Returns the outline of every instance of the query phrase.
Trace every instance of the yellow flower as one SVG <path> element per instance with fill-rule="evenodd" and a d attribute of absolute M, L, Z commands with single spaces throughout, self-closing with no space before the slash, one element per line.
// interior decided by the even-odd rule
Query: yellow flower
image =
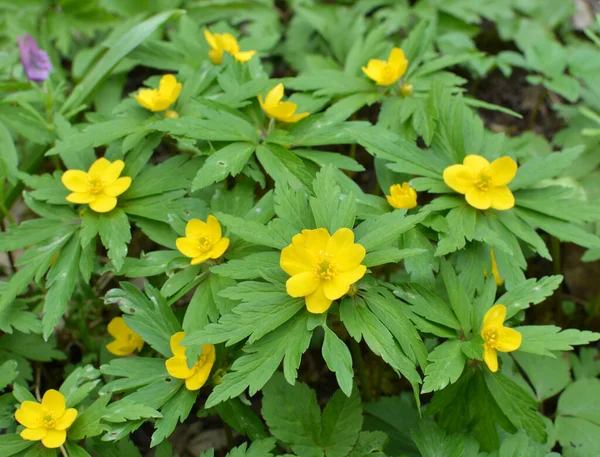
<path fill-rule="evenodd" d="M 170 345 L 173 357 L 166 360 L 166 368 L 169 374 L 178 379 L 184 379 L 186 388 L 191 391 L 200 389 L 206 382 L 216 358 L 214 345 L 210 344 L 206 345 L 202 345 L 202 353 L 199 357 L 191 370 L 188 366 L 185 354 L 186 347 L 179 345 L 185 336 L 185 332 L 179 332 L 170 337 Z"/>
<path fill-rule="evenodd" d="M 230 54 L 235 58 L 236 61 L 244 63 L 248 61 L 256 54 L 256 50 L 246 51 L 242 52 L 236 39 L 230 33 L 212 33 L 206 28 L 204 32 L 205 39 L 210 46 L 209 57 L 213 64 L 218 65 L 222 63 L 224 51 Z"/>
<path fill-rule="evenodd" d="M 104 158 L 100 158 L 93 163 L 87 172 L 80 170 L 67 170 L 62 176 L 61 180 L 65 187 L 73 192 L 66 197 L 67 201 L 79 204 L 88 204 L 91 209 L 96 212 L 102 213 L 110 211 L 115 208 L 117 201 L 117 197 L 126 191 L 131 186 L 131 177 L 119 177 L 125 165 L 123 161 L 117 160 L 112 163 Z"/>
<path fill-rule="evenodd" d="M 182 84 L 178 82 L 172 74 L 167 74 L 162 77 L 159 84 L 159 89 L 142 89 L 135 95 L 135 99 L 145 108 L 154 112 L 166 110 L 170 106 L 177 100 L 182 88 Z"/>
<path fill-rule="evenodd" d="M 414 208 L 417 204 L 417 192 L 406 182 L 401 185 L 399 184 L 392 185 L 390 188 L 390 196 L 386 195 L 386 199 L 391 206 L 396 209 L 409 209 Z"/>
<path fill-rule="evenodd" d="M 215 216 L 209 215 L 206 223 L 198 219 L 191 219 L 187 224 L 185 230 L 185 237 L 177 238 L 176 245 L 179 251 L 187 257 L 192 258 L 191 263 L 193 265 L 199 264 L 209 259 L 216 259 L 223 255 L 229 246 L 230 240 L 222 236 L 221 226 Z"/>
<path fill-rule="evenodd" d="M 396 82 L 406 73 L 408 62 L 402 49 L 395 47 L 391 51 L 387 61 L 376 59 L 370 59 L 366 67 L 362 67 L 363 72 L 379 86 L 388 86 L 393 84 Z"/>
<path fill-rule="evenodd" d="M 286 283 L 287 293 L 293 297 L 304 297 L 308 311 L 312 313 L 322 313 L 327 311 L 331 305 L 332 301 L 338 299 L 348 292 L 351 286 L 362 278 L 366 271 L 366 267 L 360 264 L 365 257 L 366 251 L 362 245 L 354 243 L 354 233 L 349 228 L 342 228 L 338 230 L 331 236 L 327 230 L 322 228 L 311 230 L 305 230 L 293 237 L 291 244 L 282 250 L 280 261 L 281 268 L 291 276 Z"/>
<path fill-rule="evenodd" d="M 458 164 L 447 167 L 443 173 L 444 182 L 455 191 L 465 195 L 467 203 L 475 208 L 483 210 L 491 208 L 499 210 L 506 210 L 512 208 L 515 202 L 513 194 L 507 186 L 515 177 L 518 167 L 516 162 L 511 158 L 507 156 L 496 159 L 490 164 L 488 160 L 478 155 L 467 155 L 462 164 Z"/>
<path fill-rule="evenodd" d="M 44 395 L 41 404 L 33 401 L 24 401 L 15 413 L 15 417 L 18 422 L 26 428 L 19 434 L 24 440 L 35 441 L 41 440 L 43 445 L 47 448 L 58 448 L 63 445 L 66 440 L 67 430 L 72 424 L 78 415 L 77 410 L 73 408 L 66 409 L 66 399 L 61 393 L 55 390 L 47 390 Z"/>
<path fill-rule="evenodd" d="M 284 94 L 284 86 L 281 82 L 269 91 L 264 101 L 263 100 L 262 95 L 259 94 L 258 98 L 262 109 L 266 112 L 269 117 L 288 123 L 294 123 L 310 115 L 308 112 L 296 114 L 297 104 L 288 101 L 282 102 L 281 100 Z"/>
<path fill-rule="evenodd" d="M 107 329 L 109 334 L 114 337 L 114 341 L 110 342 L 106 347 L 109 352 L 117 356 L 126 356 L 141 350 L 144 344 L 143 339 L 126 325 L 125 320 L 121 317 L 115 317 L 108 324 Z"/>
<path fill-rule="evenodd" d="M 501 277 L 498 268 L 497 263 L 495 258 L 495 254 L 493 249 L 490 249 L 491 265 L 491 271 L 494 278 L 495 283 L 497 286 L 501 286 L 504 282 Z M 484 267 L 484 275 L 487 279 L 488 275 L 487 270 Z"/>
<path fill-rule="evenodd" d="M 498 362 L 497 351 L 504 352 L 511 352 L 516 350 L 520 347 L 522 339 L 522 335 L 515 329 L 504 327 L 504 321 L 506 316 L 507 310 L 505 306 L 501 304 L 497 304 L 490 309 L 484 316 L 483 327 L 481 331 L 481 335 L 484 340 L 484 361 L 492 372 L 497 372 L 498 368 Z"/>

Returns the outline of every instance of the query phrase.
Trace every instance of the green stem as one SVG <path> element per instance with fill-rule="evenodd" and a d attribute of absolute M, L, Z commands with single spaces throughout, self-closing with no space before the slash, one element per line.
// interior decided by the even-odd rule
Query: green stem
<path fill-rule="evenodd" d="M 552 235 L 551 240 L 551 253 L 553 265 L 553 275 L 560 275 L 562 271 L 561 247 L 560 240 Z M 562 303 L 563 295 L 563 289 L 561 283 L 556 292 L 555 297 L 558 307 Z"/>
<path fill-rule="evenodd" d="M 354 361 L 356 368 L 357 366 L 358 374 L 362 387 L 362 397 L 365 402 L 371 402 L 372 398 L 370 386 L 361 352 L 359 343 L 351 337 L 350 340 L 350 348 Z"/>

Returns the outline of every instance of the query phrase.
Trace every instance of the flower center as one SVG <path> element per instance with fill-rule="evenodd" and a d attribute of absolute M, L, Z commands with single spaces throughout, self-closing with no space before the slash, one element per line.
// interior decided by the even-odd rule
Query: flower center
<path fill-rule="evenodd" d="M 495 348 L 497 343 L 498 337 L 498 331 L 497 327 L 493 326 L 489 326 L 485 328 L 484 328 L 482 332 L 482 336 L 486 345 L 491 348 Z"/>
<path fill-rule="evenodd" d="M 392 66 L 388 64 L 382 67 L 381 79 L 384 81 L 390 81 L 395 79 L 395 71 L 392 67 Z"/>
<path fill-rule="evenodd" d="M 47 429 L 52 429 L 56 426 L 56 421 L 52 412 L 48 412 L 44 414 L 42 421 L 42 426 Z"/>
<path fill-rule="evenodd" d="M 318 258 L 314 268 L 314 275 L 323 280 L 331 280 L 335 276 L 337 264 L 333 264 L 333 256 L 330 254 L 321 254 Z"/>
<path fill-rule="evenodd" d="M 103 189 L 104 185 L 101 177 L 94 175 L 90 176 L 89 176 L 87 180 L 87 184 L 89 192 L 95 194 L 100 193 Z"/>
<path fill-rule="evenodd" d="M 485 168 L 486 169 L 481 170 L 476 178 L 474 183 L 475 187 L 481 191 L 486 192 L 492 187 L 492 180 L 489 169 Z"/>
<path fill-rule="evenodd" d="M 212 245 L 211 240 L 205 237 L 203 237 L 198 240 L 198 247 L 203 253 L 209 251 L 212 247 Z"/>

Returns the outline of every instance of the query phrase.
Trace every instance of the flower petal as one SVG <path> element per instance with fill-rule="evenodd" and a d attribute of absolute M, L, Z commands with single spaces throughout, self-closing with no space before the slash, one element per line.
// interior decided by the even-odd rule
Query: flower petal
<path fill-rule="evenodd" d="M 186 388 L 189 390 L 199 390 L 206 382 L 216 359 L 214 345 L 202 345 L 202 355 L 204 358 L 204 362 L 196 370 L 192 376 L 186 379 Z"/>
<path fill-rule="evenodd" d="M 211 48 L 216 49 L 218 46 L 217 41 L 214 35 L 206 28 L 204 30 L 204 36 L 207 42 Z"/>
<path fill-rule="evenodd" d="M 507 311 L 506 306 L 502 304 L 496 304 L 486 312 L 483 321 L 483 328 L 490 326 L 495 326 L 499 327 L 503 326 L 504 321 L 506 317 Z"/>
<path fill-rule="evenodd" d="M 114 317 L 107 326 L 107 330 L 109 334 L 118 340 L 122 340 L 126 341 L 130 333 L 133 331 L 127 326 L 123 317 Z"/>
<path fill-rule="evenodd" d="M 351 270 L 344 272 L 338 272 L 336 276 L 338 276 L 344 281 L 351 285 L 357 282 L 363 277 L 366 272 L 366 266 L 360 264 L 359 266 Z"/>
<path fill-rule="evenodd" d="M 282 250 L 280 258 L 280 266 L 288 275 L 295 275 L 307 271 L 312 271 L 316 261 L 315 254 L 304 247 L 297 246 L 292 244 Z M 304 241 L 304 238 L 299 238 L 297 234 L 293 239 Z"/>
<path fill-rule="evenodd" d="M 346 281 L 342 275 L 337 275 L 331 280 L 324 282 L 324 293 L 327 299 L 332 300 L 336 300 L 338 299 L 347 293 L 350 287 L 350 283 Z"/>
<path fill-rule="evenodd" d="M 209 215 L 206 222 L 206 226 L 208 231 L 208 237 L 215 242 L 222 237 L 222 231 L 221 226 L 216 217 Z"/>
<path fill-rule="evenodd" d="M 178 332 L 170 337 L 170 347 L 172 352 L 174 356 L 185 357 L 185 347 L 180 344 L 185 336 L 185 332 Z"/>
<path fill-rule="evenodd" d="M 103 181 L 105 185 L 114 183 L 118 178 L 124 168 L 125 164 L 122 160 L 116 160 L 110 164 L 102 174 Z"/>
<path fill-rule="evenodd" d="M 155 100 L 159 92 L 154 89 L 142 89 L 137 92 L 134 96 L 135 100 L 143 107 L 149 110 L 154 111 Z"/>
<path fill-rule="evenodd" d="M 396 47 L 392 49 L 388 58 L 388 62 L 392 67 L 398 78 L 402 77 L 406 73 L 408 62 L 402 49 Z"/>
<path fill-rule="evenodd" d="M 193 371 L 188 368 L 186 357 L 182 357 L 174 356 L 174 357 L 167 359 L 165 363 L 166 368 L 169 374 L 170 375 L 178 379 L 186 379 L 193 375 Z"/>
<path fill-rule="evenodd" d="M 293 123 L 297 122 L 309 116 L 311 114 L 307 112 L 303 112 L 305 113 L 300 113 L 290 116 L 284 121 L 282 122 Z"/>
<path fill-rule="evenodd" d="M 386 62 L 382 60 L 378 59 L 370 59 L 368 62 L 366 67 L 362 67 L 362 71 L 364 72 L 367 77 L 376 82 L 380 82 L 381 80 L 382 74 L 386 66 Z"/>
<path fill-rule="evenodd" d="M 497 352 L 494 348 L 484 345 L 484 361 L 488 367 L 492 372 L 498 372 L 498 359 Z"/>
<path fill-rule="evenodd" d="M 72 203 L 81 204 L 87 204 L 95 200 L 96 199 L 96 195 L 91 193 L 76 193 L 74 192 L 68 195 L 67 194 L 66 200 Z"/>
<path fill-rule="evenodd" d="M 53 412 L 55 417 L 60 417 L 65 412 L 66 406 L 66 401 L 65 396 L 58 391 L 53 389 L 52 389 L 45 392 L 41 403 L 43 408 Z"/>
<path fill-rule="evenodd" d="M 209 258 L 214 259 L 216 259 L 222 256 L 225 252 L 229 246 L 230 242 L 231 241 L 227 238 L 221 238 L 212 248 L 209 252 Z"/>
<path fill-rule="evenodd" d="M 65 430 L 70 427 L 75 420 L 78 414 L 77 410 L 74 408 L 68 408 L 65 412 L 56 422 L 55 427 L 57 430 Z"/>
<path fill-rule="evenodd" d="M 136 347 L 126 342 L 118 340 L 114 340 L 106 345 L 106 349 L 112 354 L 119 357 L 123 357 L 127 356 L 131 354 L 136 351 Z"/>
<path fill-rule="evenodd" d="M 26 428 L 21 431 L 20 435 L 24 440 L 33 441 L 37 441 L 43 439 L 47 434 L 47 429 L 43 427 L 37 428 Z"/>
<path fill-rule="evenodd" d="M 196 265 L 200 264 L 204 262 L 210 258 L 211 251 L 207 251 L 207 252 L 201 254 L 193 258 L 190 263 L 192 265 Z"/>
<path fill-rule="evenodd" d="M 341 250 L 338 254 L 336 254 L 334 259 L 338 265 L 338 272 L 348 272 L 358 267 L 363 260 L 366 254 L 366 250 L 362 245 L 358 244 L 353 244 Z"/>
<path fill-rule="evenodd" d="M 465 157 L 463 161 L 463 164 L 474 172 L 477 173 L 484 168 L 489 167 L 490 165 L 489 161 L 482 156 L 474 154 L 470 154 Z"/>
<path fill-rule="evenodd" d="M 499 187 L 495 187 L 490 189 L 489 194 L 491 198 L 491 208 L 498 210 L 507 210 L 513 208 L 515 204 L 514 196 L 511 190 L 506 186 L 501 186 Z"/>
<path fill-rule="evenodd" d="M 321 283 L 320 279 L 311 271 L 305 271 L 289 278 L 286 283 L 286 289 L 288 294 L 293 297 L 304 297 L 314 292 Z"/>
<path fill-rule="evenodd" d="M 111 164 L 112 163 L 105 158 L 103 157 L 98 159 L 91 165 L 91 166 L 88 171 L 88 174 L 92 174 L 100 176 L 102 176 Z"/>
<path fill-rule="evenodd" d="M 103 191 L 106 195 L 110 196 L 115 197 L 125 192 L 130 186 L 132 181 L 130 177 L 121 177 L 115 181 L 110 184 L 104 186 Z"/>
<path fill-rule="evenodd" d="M 199 239 L 200 238 L 209 236 L 209 230 L 206 223 L 198 219 L 193 218 L 187 222 L 185 230 L 186 237 Z"/>
<path fill-rule="evenodd" d="M 220 65 L 222 62 L 224 53 L 222 49 L 211 49 L 209 52 L 209 58 L 214 65 Z"/>
<path fill-rule="evenodd" d="M 354 244 L 354 233 L 351 229 L 347 228 L 340 228 L 330 237 L 327 244 L 326 251 L 329 254 L 336 255 L 342 250 Z"/>
<path fill-rule="evenodd" d="M 284 87 L 283 83 L 279 83 L 269 91 L 266 97 L 264 105 L 270 107 L 276 106 L 280 102 L 283 97 L 284 93 Z"/>
<path fill-rule="evenodd" d="M 117 203 L 117 198 L 112 196 L 107 195 L 102 193 L 98 193 L 93 201 L 89 203 L 89 207 L 94 211 L 99 213 L 103 213 L 108 212 L 115 208 Z"/>
<path fill-rule="evenodd" d="M 518 166 L 516 162 L 509 156 L 504 156 L 493 161 L 490 166 L 491 170 L 491 174 L 492 180 L 495 186 L 502 186 L 506 185 L 511 182 L 514 178 L 517 172 Z"/>
<path fill-rule="evenodd" d="M 247 62 L 256 54 L 256 50 L 253 50 L 249 51 L 239 52 L 234 55 L 236 61 L 243 63 Z"/>
<path fill-rule="evenodd" d="M 511 352 L 517 350 L 520 346 L 522 342 L 522 335 L 515 329 L 506 327 L 502 327 L 498 335 L 498 339 L 496 343 L 496 350 L 503 352 Z"/>
<path fill-rule="evenodd" d="M 196 239 L 186 238 L 176 238 L 176 246 L 179 251 L 185 256 L 191 258 L 197 257 L 202 254 L 202 252 L 199 247 Z"/>
<path fill-rule="evenodd" d="M 66 170 L 61 177 L 61 181 L 66 188 L 70 191 L 80 193 L 84 193 L 88 191 L 87 181 L 88 175 L 86 172 L 79 170 Z"/>
<path fill-rule="evenodd" d="M 307 249 L 318 255 L 326 252 L 328 242 L 330 238 L 329 232 L 324 228 L 320 228 L 312 230 L 303 230 L 302 233 L 306 235 L 306 245 Z"/>
<path fill-rule="evenodd" d="M 475 176 L 472 170 L 464 165 L 456 164 L 446 168 L 443 173 L 443 179 L 446 185 L 447 185 L 456 192 L 461 194 L 465 194 L 474 187 Z"/>
<path fill-rule="evenodd" d="M 330 308 L 332 301 L 325 296 L 324 290 L 324 286 L 320 285 L 311 295 L 306 296 L 305 301 L 308 311 L 315 314 L 319 314 L 325 312 Z"/>
<path fill-rule="evenodd" d="M 34 429 L 41 426 L 42 417 L 44 412 L 41 404 L 31 401 L 24 401 L 19 409 L 16 410 L 15 415 L 16 420 L 22 425 L 28 428 Z"/>
<path fill-rule="evenodd" d="M 66 440 L 66 430 L 48 429 L 46 436 L 42 440 L 42 444 L 47 448 L 58 448 L 63 445 Z"/>
<path fill-rule="evenodd" d="M 491 208 L 491 193 L 488 191 L 482 191 L 475 187 L 472 187 L 465 195 L 467 203 L 477 209 L 484 210 Z"/>

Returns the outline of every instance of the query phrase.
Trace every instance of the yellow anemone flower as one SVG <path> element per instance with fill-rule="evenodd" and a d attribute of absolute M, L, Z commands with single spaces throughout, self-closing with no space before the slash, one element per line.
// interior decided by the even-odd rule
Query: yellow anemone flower
<path fill-rule="evenodd" d="M 495 283 L 497 286 L 501 286 L 504 282 L 501 277 L 499 271 L 496 260 L 494 250 L 490 248 L 491 266 L 491 271 L 494 278 Z M 487 279 L 488 275 L 487 270 L 486 270 L 484 266 L 484 275 Z"/>
<path fill-rule="evenodd" d="M 403 185 L 397 184 L 390 186 L 390 196 L 386 195 L 386 199 L 391 206 L 396 209 L 409 209 L 414 208 L 417 204 L 417 193 L 408 183 L 405 182 L 401 184 Z"/>
<path fill-rule="evenodd" d="M 282 250 L 280 258 L 280 267 L 291 276 L 286 283 L 287 293 L 293 297 L 304 297 L 308 311 L 312 313 L 322 313 L 327 311 L 333 302 L 349 292 L 351 285 L 362 279 L 367 269 L 361 263 L 367 253 L 362 245 L 354 243 L 354 233 L 349 228 L 342 228 L 338 230 L 331 236 L 327 230 L 322 228 L 312 230 L 305 230 L 293 237 L 291 244 Z"/>
<path fill-rule="evenodd" d="M 177 81 L 174 75 L 168 74 L 161 78 L 158 89 L 140 89 L 134 98 L 145 108 L 155 112 L 165 110 L 171 106 L 178 98 L 182 88 L 182 84 Z"/>
<path fill-rule="evenodd" d="M 68 190 L 73 192 L 66 197 L 67 201 L 79 204 L 88 204 L 91 209 L 96 212 L 102 213 L 110 211 L 115 208 L 117 201 L 117 197 L 126 191 L 131 185 L 131 177 L 119 177 L 125 165 L 122 160 L 117 160 L 112 163 L 104 158 L 100 158 L 93 163 L 87 172 L 80 170 L 67 170 L 62 176 L 61 180 L 63 184 Z"/>
<path fill-rule="evenodd" d="M 206 222 L 196 219 L 191 219 L 187 224 L 185 230 L 185 237 L 177 238 L 176 245 L 179 251 L 187 257 L 193 258 L 190 263 L 194 265 L 200 264 L 208 259 L 216 259 L 222 256 L 229 246 L 230 241 L 227 237 L 222 237 L 222 230 L 218 221 L 214 216 L 209 215 Z"/>
<path fill-rule="evenodd" d="M 408 62 L 402 49 L 394 47 L 390 53 L 387 61 L 378 59 L 370 59 L 366 67 L 362 67 L 362 71 L 379 86 L 388 86 L 394 84 L 406 73 Z"/>
<path fill-rule="evenodd" d="M 281 102 L 284 94 L 284 86 L 281 82 L 269 91 L 264 101 L 263 100 L 262 95 L 259 94 L 258 98 L 262 109 L 265 111 L 268 116 L 277 120 L 288 123 L 294 123 L 299 121 L 304 118 L 309 116 L 308 112 L 296 114 L 297 104 L 289 101 Z"/>
<path fill-rule="evenodd" d="M 66 409 L 66 397 L 56 390 L 47 390 L 44 395 L 41 404 L 33 401 L 24 401 L 15 413 L 15 417 L 18 422 L 26 428 L 19 434 L 24 440 L 35 441 L 41 440 L 42 444 L 47 448 L 58 448 L 63 445 L 66 440 L 67 430 L 75 420 L 78 414 L 76 409 L 72 408 Z"/>
<path fill-rule="evenodd" d="M 178 379 L 184 379 L 186 388 L 191 391 L 200 389 L 206 382 L 216 359 L 215 348 L 213 344 L 202 345 L 202 353 L 198 358 L 194 366 L 190 369 L 187 364 L 185 353 L 186 348 L 180 344 L 185 336 L 185 332 L 179 332 L 170 337 L 170 345 L 173 357 L 166 360 L 166 368 L 169 374 Z"/>
<path fill-rule="evenodd" d="M 230 54 L 239 62 L 244 63 L 248 61 L 256 54 L 256 50 L 246 51 L 242 52 L 236 39 L 230 33 L 211 33 L 208 29 L 204 29 L 204 34 L 205 38 L 211 49 L 209 52 L 209 57 L 213 64 L 218 65 L 222 63 L 224 51 Z"/>
<path fill-rule="evenodd" d="M 510 156 L 504 156 L 495 160 L 490 164 L 488 160 L 478 155 L 467 155 L 461 164 L 452 165 L 446 168 L 443 173 L 444 182 L 455 191 L 465 195 L 467 203 L 477 209 L 485 210 L 491 208 L 499 210 L 506 210 L 514 207 L 515 202 L 513 194 L 507 186 L 514 178 L 518 167 L 516 162 Z"/>
<path fill-rule="evenodd" d="M 122 357 L 127 356 L 142 349 L 144 343 L 143 339 L 126 325 L 125 320 L 121 317 L 114 317 L 109 323 L 107 327 L 108 332 L 115 340 L 106 345 L 107 350 L 114 355 Z"/>
<path fill-rule="evenodd" d="M 504 352 L 511 352 L 516 350 L 520 347 L 522 340 L 522 336 L 517 330 L 503 326 L 506 316 L 507 310 L 505 305 L 501 304 L 497 304 L 490 309 L 484 316 L 483 327 L 481 331 L 481 335 L 484 340 L 484 360 L 488 367 L 493 372 L 497 372 L 498 368 L 498 360 L 497 351 Z"/>

